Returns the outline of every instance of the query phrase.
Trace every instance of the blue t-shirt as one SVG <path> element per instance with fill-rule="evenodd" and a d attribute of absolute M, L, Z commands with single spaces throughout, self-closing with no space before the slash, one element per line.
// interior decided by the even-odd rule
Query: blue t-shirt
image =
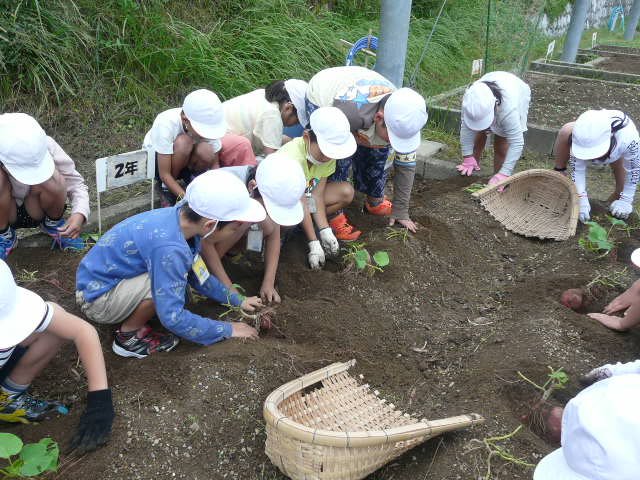
<path fill-rule="evenodd" d="M 232 332 L 231 324 L 196 315 L 185 309 L 185 302 L 187 283 L 191 284 L 200 293 L 219 302 L 239 306 L 243 299 L 238 295 L 229 291 L 213 274 L 201 285 L 191 268 L 201 246 L 199 235 L 193 238 L 190 246 L 185 239 L 179 224 L 180 204 L 172 207 L 147 211 L 124 220 L 105 233 L 79 264 L 76 280 L 76 289 L 82 293 L 86 302 L 91 302 L 115 287 L 120 281 L 148 273 L 150 277 L 152 294 L 158 318 L 167 329 L 181 337 L 197 343 L 208 345 L 230 337 Z"/>

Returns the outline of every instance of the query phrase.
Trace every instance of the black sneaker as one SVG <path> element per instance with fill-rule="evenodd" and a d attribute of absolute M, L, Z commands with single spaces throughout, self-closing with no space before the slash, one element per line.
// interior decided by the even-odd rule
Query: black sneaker
<path fill-rule="evenodd" d="M 7 422 L 15 422 L 26 423 L 41 420 L 47 413 L 59 413 L 65 415 L 69 412 L 68 408 L 60 402 L 41 400 L 30 395 L 26 392 L 16 395 L 8 395 L 4 392 L 0 392 L 0 420 Z"/>
<path fill-rule="evenodd" d="M 124 332 L 116 331 L 114 341 L 112 347 L 113 352 L 120 356 L 124 357 L 145 358 L 151 353 L 160 352 L 167 352 L 172 350 L 179 344 L 179 338 L 171 333 L 159 333 L 154 331 L 148 326 L 144 326 L 136 331 L 130 332 Z"/>

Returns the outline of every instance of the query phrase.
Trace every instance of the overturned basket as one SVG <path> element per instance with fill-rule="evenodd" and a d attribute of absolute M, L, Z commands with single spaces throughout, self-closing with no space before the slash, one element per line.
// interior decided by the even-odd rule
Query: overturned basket
<path fill-rule="evenodd" d="M 394 406 L 377 397 L 378 392 L 370 393 L 368 385 L 362 385 L 346 371 L 355 364 L 355 359 L 345 363 L 335 363 L 285 384 L 271 393 L 265 401 L 264 414 L 267 426 L 266 453 L 272 462 L 286 475 L 295 480 L 353 480 L 362 479 L 402 453 L 441 433 L 484 422 L 484 418 L 477 414 L 471 414 L 430 421 L 419 421 L 408 415 L 396 410 Z"/>
<path fill-rule="evenodd" d="M 541 169 L 533 169 L 518 173 L 495 185 L 489 186 L 474 193 L 473 196 L 479 199 L 483 207 L 508 230 L 521 235 L 543 239 L 565 240 L 575 234 L 579 215 L 579 199 L 574 183 L 568 178 L 558 172 Z M 504 192 L 497 191 L 504 186 Z"/>

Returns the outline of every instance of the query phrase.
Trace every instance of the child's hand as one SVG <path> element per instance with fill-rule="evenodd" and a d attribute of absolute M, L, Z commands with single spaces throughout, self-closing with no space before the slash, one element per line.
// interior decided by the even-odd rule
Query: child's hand
<path fill-rule="evenodd" d="M 259 308 L 263 307 L 262 300 L 256 296 L 246 297 L 240 306 L 244 310 L 248 312 L 252 312 Z"/>
<path fill-rule="evenodd" d="M 242 322 L 232 322 L 232 338 L 248 338 L 253 340 L 257 340 L 259 338 L 258 333 L 256 329 Z"/>

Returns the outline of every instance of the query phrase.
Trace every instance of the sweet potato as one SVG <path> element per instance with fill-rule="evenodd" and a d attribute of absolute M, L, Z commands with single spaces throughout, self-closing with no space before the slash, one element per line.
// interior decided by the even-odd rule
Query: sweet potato
<path fill-rule="evenodd" d="M 560 301 L 565 306 L 573 310 L 579 310 L 583 305 L 583 291 L 580 289 L 568 289 L 562 293 Z"/>

